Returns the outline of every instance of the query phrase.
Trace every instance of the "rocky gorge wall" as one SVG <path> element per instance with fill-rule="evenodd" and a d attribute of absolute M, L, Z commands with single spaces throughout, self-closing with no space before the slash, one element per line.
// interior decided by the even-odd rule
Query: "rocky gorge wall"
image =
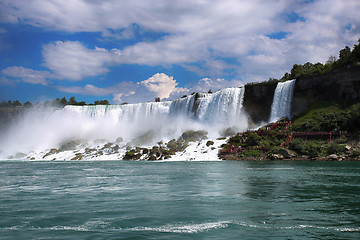
<path fill-rule="evenodd" d="M 339 68 L 320 75 L 304 77 L 300 77 L 296 79 L 292 104 L 292 114 L 300 112 L 304 110 L 313 103 L 322 100 L 332 101 L 347 100 L 351 100 L 360 99 L 360 67 L 345 67 L 343 68 Z M 278 82 L 270 82 L 272 81 L 255 84 L 245 84 L 244 107 L 250 118 L 256 124 L 269 121 L 274 92 Z"/>
<path fill-rule="evenodd" d="M 277 82 L 266 82 L 262 83 L 254 84 L 249 84 L 245 85 L 245 92 L 243 105 L 247 113 L 252 121 L 257 124 L 268 121 L 270 116 L 274 93 L 277 86 Z"/>
<path fill-rule="evenodd" d="M 349 100 L 360 99 L 360 67 L 346 68 L 336 69 L 323 74 L 317 76 L 301 77 L 296 80 L 294 92 L 293 96 L 292 109 L 293 113 L 296 113 L 302 111 L 311 104 L 317 101 L 324 100 L 334 101 L 345 100 Z"/>

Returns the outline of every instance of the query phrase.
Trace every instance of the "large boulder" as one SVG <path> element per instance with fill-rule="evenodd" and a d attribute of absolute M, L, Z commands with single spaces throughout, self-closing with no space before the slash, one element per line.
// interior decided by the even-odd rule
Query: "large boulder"
<path fill-rule="evenodd" d="M 282 148 L 278 150 L 278 153 L 284 157 L 285 158 L 292 158 L 297 156 L 290 150 L 285 148 Z"/>
<path fill-rule="evenodd" d="M 207 131 L 205 131 L 201 130 L 197 131 L 190 130 L 185 132 L 181 135 L 181 139 L 188 142 L 194 142 L 208 138 L 207 137 Z"/>
<path fill-rule="evenodd" d="M 70 151 L 75 150 L 76 147 L 81 144 L 81 141 L 79 140 L 71 140 L 67 142 L 63 144 L 62 144 L 59 150 L 60 151 Z"/>

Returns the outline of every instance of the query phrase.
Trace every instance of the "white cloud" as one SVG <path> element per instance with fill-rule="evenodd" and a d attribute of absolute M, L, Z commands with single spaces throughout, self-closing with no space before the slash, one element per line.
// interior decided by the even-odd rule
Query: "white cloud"
<path fill-rule="evenodd" d="M 121 98 L 123 94 L 121 93 L 115 93 L 117 94 L 113 94 L 113 101 L 115 104 L 119 104 L 123 103 L 123 100 Z"/>
<path fill-rule="evenodd" d="M 59 91 L 63 92 L 80 94 L 84 95 L 101 96 L 113 95 L 113 101 L 116 103 L 120 103 L 124 101 L 133 103 L 136 102 L 150 101 L 154 101 L 155 97 L 159 97 L 162 99 L 172 97 L 174 98 L 179 97 L 180 94 L 189 91 L 188 89 L 176 87 L 178 83 L 172 77 L 167 75 L 163 73 L 157 73 L 148 79 L 137 83 L 129 82 L 122 82 L 113 86 L 104 88 L 97 87 L 93 85 L 88 84 L 82 87 L 78 86 L 67 87 L 61 86 L 56 87 Z"/>
<path fill-rule="evenodd" d="M 2 70 L 1 72 L 3 76 L 10 77 L 15 79 L 19 79 L 24 82 L 33 84 L 48 85 L 47 81 L 47 77 L 48 78 L 52 77 L 50 73 L 46 71 L 38 71 L 26 68 L 19 66 L 12 66 L 14 67 L 9 67 Z"/>
<path fill-rule="evenodd" d="M 110 88 L 101 88 L 94 86 L 90 84 L 87 84 L 83 87 L 74 86 L 72 87 L 68 87 L 58 86 L 57 88 L 58 90 L 63 92 L 80 94 L 84 95 L 101 96 L 105 96 L 113 93 L 114 91 L 114 89 Z"/>
<path fill-rule="evenodd" d="M 14 87 L 16 86 L 16 82 L 20 81 L 18 80 L 11 79 L 4 77 L 0 77 L 0 85 Z"/>
<path fill-rule="evenodd" d="M 102 75 L 108 72 L 107 66 L 109 66 L 113 64 L 119 56 L 119 50 L 115 49 L 109 51 L 102 48 L 89 49 L 79 42 L 67 41 L 63 42 L 58 40 L 57 42 L 48 44 L 43 46 L 43 50 L 44 66 L 52 70 L 57 77 L 57 78 L 75 81 L 81 80 L 87 77 Z"/>
<path fill-rule="evenodd" d="M 210 90 L 215 91 L 225 88 L 234 87 L 239 87 L 243 85 L 241 82 L 242 81 L 236 80 L 234 79 L 229 81 L 221 78 L 214 79 L 208 78 L 201 78 L 198 83 L 190 89 L 193 93 L 193 91 L 198 92 L 206 92 Z"/>
<path fill-rule="evenodd" d="M 71 87 L 57 86 L 56 88 L 60 91 L 68 93 L 96 96 L 107 96 L 112 95 L 113 99 L 112 99 L 115 104 L 120 104 L 124 102 L 133 103 L 152 101 L 157 97 L 159 97 L 163 100 L 170 100 L 175 99 L 192 92 L 206 92 L 209 90 L 215 91 L 221 89 L 231 87 L 239 87 L 243 84 L 238 80 L 227 80 L 220 78 L 215 79 L 207 78 L 202 78 L 193 85 L 186 88 L 176 87 L 178 84 L 176 80 L 171 76 L 169 76 L 163 73 L 157 73 L 148 79 L 137 83 L 129 82 L 122 82 L 110 87 L 102 88 L 88 84 L 83 87 L 75 86 Z"/>
<path fill-rule="evenodd" d="M 211 1 L 199 0 L 170 1 L 166 0 L 150 1 L 146 0 L 130 1 L 105 0 L 101 1 L 71 0 L 28 0 L 25 5 L 23 0 L 2 0 L 0 4 L 0 21 L 13 23 L 20 22 L 50 30 L 70 32 L 102 32 L 104 37 L 132 38 L 137 37 L 132 26 L 136 24 L 148 32 L 165 33 L 165 37 L 150 40 L 135 39 L 134 44 L 125 46 L 121 51 L 121 56 L 115 57 L 112 51 L 91 49 L 75 42 L 64 42 L 47 45 L 43 51 L 45 65 L 61 78 L 72 80 L 80 80 L 86 77 L 105 74 L 110 66 L 118 64 L 141 64 L 153 66 L 178 64 L 203 76 L 221 76 L 226 71 L 232 69 L 238 73 L 237 77 L 247 81 L 274 74 L 279 74 L 279 70 L 288 69 L 295 63 L 326 61 L 329 55 L 336 53 L 346 45 L 352 46 L 360 36 L 360 20 L 358 16 L 360 11 L 360 0 L 318 0 L 310 2 L 295 0 L 280 0 L 276 1 L 260 0 L 215 0 Z M 266 35 L 281 31 L 290 33 L 283 40 L 269 39 Z M 295 12 L 306 21 L 288 22 L 286 15 Z M 234 64 L 227 64 L 227 58 L 237 59 Z"/>
<path fill-rule="evenodd" d="M 148 79 L 141 82 L 139 84 L 143 86 L 149 90 L 150 91 L 154 92 L 160 99 L 169 98 L 170 94 L 175 90 L 176 86 L 178 83 L 171 77 L 163 73 L 157 73 Z"/>

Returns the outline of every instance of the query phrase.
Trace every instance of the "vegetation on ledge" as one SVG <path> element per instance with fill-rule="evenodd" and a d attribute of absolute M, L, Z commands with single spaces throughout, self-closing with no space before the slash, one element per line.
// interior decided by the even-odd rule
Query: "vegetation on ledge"
<path fill-rule="evenodd" d="M 348 132 L 333 131 L 325 132 L 293 131 L 296 126 L 296 121 L 293 123 L 287 120 L 283 119 L 281 121 L 267 125 L 256 131 L 250 131 L 238 134 L 230 138 L 227 143 L 222 145 L 219 151 L 219 158 L 227 160 L 281 160 L 285 159 L 292 160 L 324 160 L 331 161 L 354 160 L 360 160 L 360 149 L 358 132 L 354 131 Z M 322 121 L 310 110 L 309 114 L 305 114 L 307 120 L 317 126 Z M 334 130 L 331 125 L 324 128 Z M 347 112 L 351 117 L 349 110 L 342 110 Z M 352 122 L 352 120 L 348 119 L 344 122 Z M 359 116 L 355 121 L 359 121 Z"/>
<path fill-rule="evenodd" d="M 322 101 L 324 102 L 319 102 L 311 106 L 305 111 L 295 115 L 293 118 L 294 122 L 291 127 L 291 130 L 296 131 L 347 131 L 352 132 L 360 130 L 360 101 L 354 102 L 344 101 L 338 102 Z"/>
<path fill-rule="evenodd" d="M 309 62 L 302 64 L 294 64 L 290 72 L 291 73 L 286 72 L 281 79 L 271 78 L 270 76 L 269 81 L 248 83 L 247 85 L 266 85 L 276 83 L 279 81 L 285 81 L 298 78 L 311 76 L 315 76 L 323 74 L 335 69 L 358 67 L 360 66 L 360 38 L 357 45 L 356 43 L 352 50 L 347 46 L 343 49 L 339 51 L 338 59 L 333 55 L 329 56 L 329 57 L 325 64 L 319 62 L 314 64 Z"/>

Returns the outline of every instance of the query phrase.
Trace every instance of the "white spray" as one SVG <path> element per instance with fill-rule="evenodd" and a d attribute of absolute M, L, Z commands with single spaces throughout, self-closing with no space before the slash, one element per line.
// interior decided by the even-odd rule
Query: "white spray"
<path fill-rule="evenodd" d="M 246 130 L 248 121 L 242 107 L 242 103 L 244 95 L 244 88 L 229 88 L 210 94 L 199 94 L 172 101 L 119 105 L 73 106 L 67 106 L 62 109 L 56 109 L 48 107 L 36 107 L 26 112 L 13 122 L 0 138 L 0 159 L 6 159 L 10 156 L 19 153 L 27 154 L 40 152 L 45 153 L 52 148 L 58 148 L 69 140 L 80 140 L 89 144 L 94 144 L 99 138 L 113 143 L 118 137 L 124 138 L 124 143 L 131 143 L 142 135 L 151 132 L 151 140 L 143 144 L 151 145 L 161 141 L 165 142 L 178 137 L 186 130 L 207 130 L 209 139 L 219 137 L 219 132 L 225 128 L 235 126 L 240 130 Z"/>

